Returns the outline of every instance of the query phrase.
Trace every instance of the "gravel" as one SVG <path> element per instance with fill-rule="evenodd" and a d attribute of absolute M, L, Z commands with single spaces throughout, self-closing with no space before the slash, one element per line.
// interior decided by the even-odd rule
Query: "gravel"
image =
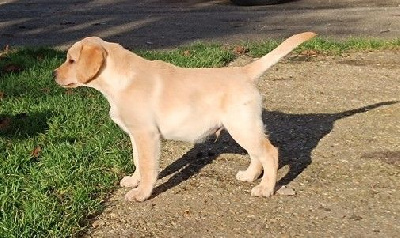
<path fill-rule="evenodd" d="M 252 183 L 235 181 L 235 173 L 248 165 L 249 159 L 245 152 L 224 132 L 218 140 L 195 145 L 172 141 L 164 141 L 162 148 L 161 173 L 152 197 L 143 203 L 127 202 L 123 200 L 127 189 L 121 188 L 116 190 L 105 203 L 104 211 L 92 220 L 83 237 L 289 237 L 294 236 L 317 237 L 397 237 L 400 232 L 399 216 L 400 212 L 400 76 L 400 50 L 389 51 L 357 52 L 339 56 L 320 56 L 305 58 L 293 56 L 270 69 L 259 83 L 260 90 L 265 97 L 263 117 L 272 142 L 280 149 L 279 187 L 283 186 L 278 194 L 269 198 L 250 197 L 250 189 L 260 181 Z"/>

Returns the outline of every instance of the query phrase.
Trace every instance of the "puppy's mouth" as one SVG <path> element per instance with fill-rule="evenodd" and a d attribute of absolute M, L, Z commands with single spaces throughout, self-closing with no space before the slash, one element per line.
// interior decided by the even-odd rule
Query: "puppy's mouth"
<path fill-rule="evenodd" d="M 68 83 L 70 84 L 60 84 L 61 87 L 66 88 L 73 88 L 77 87 L 77 84 L 73 83 Z"/>
<path fill-rule="evenodd" d="M 77 87 L 77 84 L 74 82 L 67 82 L 70 80 L 61 79 L 57 77 L 55 77 L 55 82 L 60 86 L 64 88 L 72 88 Z"/>
<path fill-rule="evenodd" d="M 65 88 L 76 88 L 77 87 L 76 83 L 69 83 L 69 84 L 62 86 Z"/>
<path fill-rule="evenodd" d="M 76 84 L 74 83 L 70 83 L 66 85 L 64 85 L 64 87 L 69 88 L 76 87 Z"/>

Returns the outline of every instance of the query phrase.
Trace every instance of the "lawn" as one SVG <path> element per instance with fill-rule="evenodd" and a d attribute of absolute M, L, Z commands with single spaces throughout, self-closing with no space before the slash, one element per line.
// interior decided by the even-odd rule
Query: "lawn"
<path fill-rule="evenodd" d="M 119 179 L 125 174 L 132 172 L 134 168 L 131 161 L 131 150 L 128 138 L 108 117 L 108 104 L 98 91 L 85 88 L 67 90 L 57 86 L 52 78 L 52 71 L 65 59 L 65 53 L 51 49 L 21 49 L 4 50 L 0 55 L 0 216 L 0 237 L 67 237 L 79 235 L 88 224 L 88 219 L 101 212 L 104 202 L 111 191 L 117 187 Z M 170 51 L 142 51 L 136 52 L 149 59 L 161 59 L 185 67 L 222 67 L 241 54 L 247 54 L 258 57 L 273 49 L 278 43 L 274 41 L 253 43 L 244 43 L 240 46 L 210 45 L 200 43 Z M 318 38 L 303 45 L 295 52 L 310 57 L 316 54 L 334 54 L 339 55 L 347 51 L 400 48 L 400 40 L 388 42 L 372 40 L 351 40 L 344 42 L 334 42 Z"/>

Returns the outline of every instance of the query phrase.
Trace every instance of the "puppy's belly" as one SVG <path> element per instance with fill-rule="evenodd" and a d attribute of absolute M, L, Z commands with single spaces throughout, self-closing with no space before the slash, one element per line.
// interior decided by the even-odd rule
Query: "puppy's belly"
<path fill-rule="evenodd" d="M 220 128 L 222 127 L 221 123 L 214 120 L 210 120 L 209 118 L 195 117 L 188 117 L 188 118 L 177 120 L 168 120 L 160 123 L 160 129 L 162 136 L 166 139 L 178 140 L 182 141 L 195 142 L 201 140 L 205 137 L 216 132 Z"/>

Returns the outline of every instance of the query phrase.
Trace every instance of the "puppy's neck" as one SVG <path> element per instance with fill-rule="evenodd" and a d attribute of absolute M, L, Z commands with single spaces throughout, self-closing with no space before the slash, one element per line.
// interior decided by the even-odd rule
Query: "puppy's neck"
<path fill-rule="evenodd" d="M 107 59 L 104 67 L 100 74 L 96 78 L 85 86 L 91 87 L 99 91 L 110 101 L 110 99 L 115 101 L 120 94 L 131 86 L 133 82 L 136 77 L 136 71 L 127 69 L 131 68 L 134 64 L 132 58 L 125 58 L 125 62 L 121 62 L 121 59 L 114 59 L 119 57 L 115 57 L 114 55 L 110 55 Z"/>
<path fill-rule="evenodd" d="M 97 90 L 103 94 L 108 100 L 109 101 L 116 101 L 119 95 L 131 85 L 133 79 L 125 78 L 126 77 L 111 76 L 106 73 L 99 75 L 99 77 L 88 84 L 86 86 L 93 88 Z"/>

